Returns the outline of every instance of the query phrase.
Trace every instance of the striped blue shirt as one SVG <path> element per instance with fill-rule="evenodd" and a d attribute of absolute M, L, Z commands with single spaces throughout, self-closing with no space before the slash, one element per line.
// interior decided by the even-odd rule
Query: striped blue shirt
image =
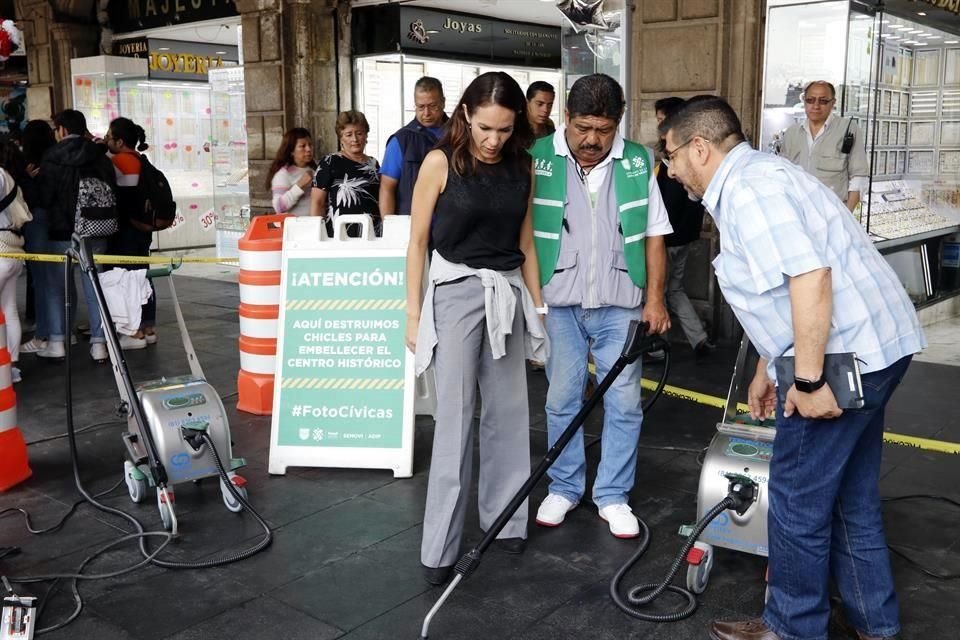
<path fill-rule="evenodd" d="M 864 373 L 882 370 L 904 357 L 920 351 L 927 345 L 913 305 L 892 268 L 876 249 L 864 230 L 833 192 L 801 168 L 784 159 L 751 149 L 747 143 L 741 143 L 727 154 L 709 184 L 702 201 L 719 228 L 720 253 L 713 263 L 723 294 L 755 347 L 768 360 L 792 351 L 794 340 L 788 278 L 826 267 L 831 269 L 833 308 L 826 353 L 857 352 Z"/>

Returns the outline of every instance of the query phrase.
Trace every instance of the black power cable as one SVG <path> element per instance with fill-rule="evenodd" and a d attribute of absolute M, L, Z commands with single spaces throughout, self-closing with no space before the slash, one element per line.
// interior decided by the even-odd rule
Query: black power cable
<path fill-rule="evenodd" d="M 83 560 L 75 573 L 17 577 L 9 578 L 9 582 L 21 584 L 52 582 L 36 614 L 39 619 L 59 581 L 70 580 L 70 590 L 75 603 L 74 611 L 65 619 L 52 626 L 38 629 L 34 634 L 39 636 L 63 628 L 75 620 L 81 614 L 83 603 L 78 587 L 78 580 L 98 580 L 118 577 L 152 564 L 170 569 L 192 569 L 216 567 L 248 558 L 272 544 L 273 533 L 268 524 L 233 485 L 209 434 L 204 431 L 200 436 L 204 444 L 210 447 L 220 477 L 229 492 L 257 521 L 265 529 L 265 536 L 255 545 L 242 551 L 206 560 L 191 562 L 173 562 L 158 558 L 174 536 L 168 531 L 146 531 L 136 517 L 124 511 L 101 503 L 97 499 L 116 489 L 125 479 L 104 492 L 92 496 L 85 488 L 81 479 L 76 434 L 109 424 L 100 423 L 76 430 L 73 420 L 72 372 L 70 349 L 65 352 L 67 433 L 38 441 L 39 442 L 67 437 L 75 485 L 83 499 L 73 504 L 59 522 L 47 529 L 34 530 L 29 515 L 25 510 L 17 508 L 4 510 L 0 517 L 14 511 L 23 514 L 28 532 L 35 534 L 51 533 L 60 529 L 81 504 L 86 503 L 103 512 L 124 519 L 133 526 L 135 532 L 124 535 L 101 547 Z M 83 569 L 94 560 L 115 547 L 137 539 L 143 560 L 129 567 L 102 574 L 84 574 Z M 68 251 L 64 269 L 65 291 L 65 318 L 67 327 L 72 325 L 72 306 L 69 283 L 72 272 L 72 253 Z M 145 540 L 150 537 L 160 537 L 164 540 L 156 550 L 148 551 Z M 94 285 L 99 305 L 106 305 L 98 280 Z M 87 264 L 87 276 L 97 278 L 93 266 Z M 109 321 L 109 314 L 104 310 L 105 320 Z M 109 322 L 105 322 L 106 331 L 110 331 Z M 138 402 L 137 397 L 132 397 L 131 402 Z M 117 342 L 115 334 L 112 339 Z"/>
<path fill-rule="evenodd" d="M 611 580 L 609 590 L 611 598 L 618 607 L 630 616 L 642 620 L 660 623 L 679 621 L 692 615 L 698 607 L 696 597 L 687 589 L 671 584 L 686 560 L 687 555 L 701 534 L 712 521 L 727 509 L 733 510 L 740 515 L 745 514 L 757 498 L 757 484 L 747 476 L 735 474 L 726 474 L 729 484 L 727 496 L 712 508 L 697 522 L 674 561 L 665 577 L 660 583 L 636 585 L 630 589 L 625 600 L 620 592 L 619 585 L 625 575 L 645 553 L 649 546 L 651 537 L 649 529 L 643 520 L 638 518 L 642 533 L 640 546 L 630 559 L 618 570 Z M 686 603 L 679 611 L 660 614 L 643 612 L 636 607 L 649 605 L 666 591 L 670 591 L 684 597 Z"/>
<path fill-rule="evenodd" d="M 641 531 L 641 541 L 638 549 L 631 557 L 616 573 L 611 580 L 608 593 L 614 602 L 622 611 L 635 618 L 646 621 L 662 623 L 679 621 L 691 616 L 696 611 L 698 604 L 695 596 L 689 590 L 671 583 L 685 562 L 688 553 L 709 523 L 727 509 L 735 508 L 736 502 L 732 497 L 728 496 L 714 507 L 698 522 L 675 559 L 664 579 L 660 583 L 640 584 L 629 589 L 625 600 L 620 592 L 619 586 L 625 575 L 646 552 L 650 544 L 651 536 L 648 526 L 642 519 L 638 518 Z M 684 607 L 677 612 L 661 614 L 647 613 L 634 608 L 650 604 L 660 596 L 665 590 L 682 596 L 686 601 Z M 640 595 L 646 592 L 651 592 L 646 595 Z"/>

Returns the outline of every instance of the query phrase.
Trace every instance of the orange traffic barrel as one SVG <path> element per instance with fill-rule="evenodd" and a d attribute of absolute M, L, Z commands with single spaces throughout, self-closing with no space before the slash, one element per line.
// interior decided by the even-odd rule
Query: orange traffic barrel
<path fill-rule="evenodd" d="M 242 303 L 239 305 L 240 335 L 251 338 L 265 338 L 277 340 L 278 335 L 279 305 L 259 305 Z"/>
<path fill-rule="evenodd" d="M 264 215 L 254 217 L 244 237 L 238 241 L 240 261 L 240 269 L 244 271 L 281 271 L 283 221 L 294 216 L 286 215 Z"/>
<path fill-rule="evenodd" d="M 5 491 L 22 482 L 31 476 L 26 445 L 17 423 L 16 396 L 13 389 L 11 365 L 11 358 L 6 346 L 5 317 L 0 313 L 0 359 L 0 492 Z"/>
<path fill-rule="evenodd" d="M 284 220 L 294 216 L 284 215 L 266 215 L 253 218 L 245 235 L 238 243 L 240 258 L 239 286 L 240 290 L 240 370 L 238 374 L 238 409 L 256 415 L 272 414 L 275 359 L 281 289 L 281 270 Z"/>
<path fill-rule="evenodd" d="M 241 335 L 239 339 L 241 367 L 238 376 L 238 409 L 256 415 L 271 415 L 273 406 L 274 375 L 277 346 L 277 338 L 255 338 Z"/>

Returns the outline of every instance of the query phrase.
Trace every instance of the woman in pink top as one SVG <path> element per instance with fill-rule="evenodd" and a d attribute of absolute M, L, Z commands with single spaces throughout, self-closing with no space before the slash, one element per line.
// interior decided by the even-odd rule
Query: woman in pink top
<path fill-rule="evenodd" d="M 274 160 L 267 175 L 266 182 L 272 193 L 272 201 L 275 212 L 279 214 L 285 213 L 300 216 L 310 215 L 311 200 L 308 194 L 316 165 L 313 158 L 312 136 L 307 129 L 297 127 L 287 131 L 283 138 Z"/>

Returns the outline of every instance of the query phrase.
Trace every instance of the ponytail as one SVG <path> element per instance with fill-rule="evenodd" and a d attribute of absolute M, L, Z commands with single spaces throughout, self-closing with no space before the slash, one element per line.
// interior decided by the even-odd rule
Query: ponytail
<path fill-rule="evenodd" d="M 148 150 L 150 145 L 146 143 L 146 135 L 145 131 L 142 126 L 136 125 L 136 136 L 138 142 L 135 149 L 139 152 L 144 152 Z"/>

